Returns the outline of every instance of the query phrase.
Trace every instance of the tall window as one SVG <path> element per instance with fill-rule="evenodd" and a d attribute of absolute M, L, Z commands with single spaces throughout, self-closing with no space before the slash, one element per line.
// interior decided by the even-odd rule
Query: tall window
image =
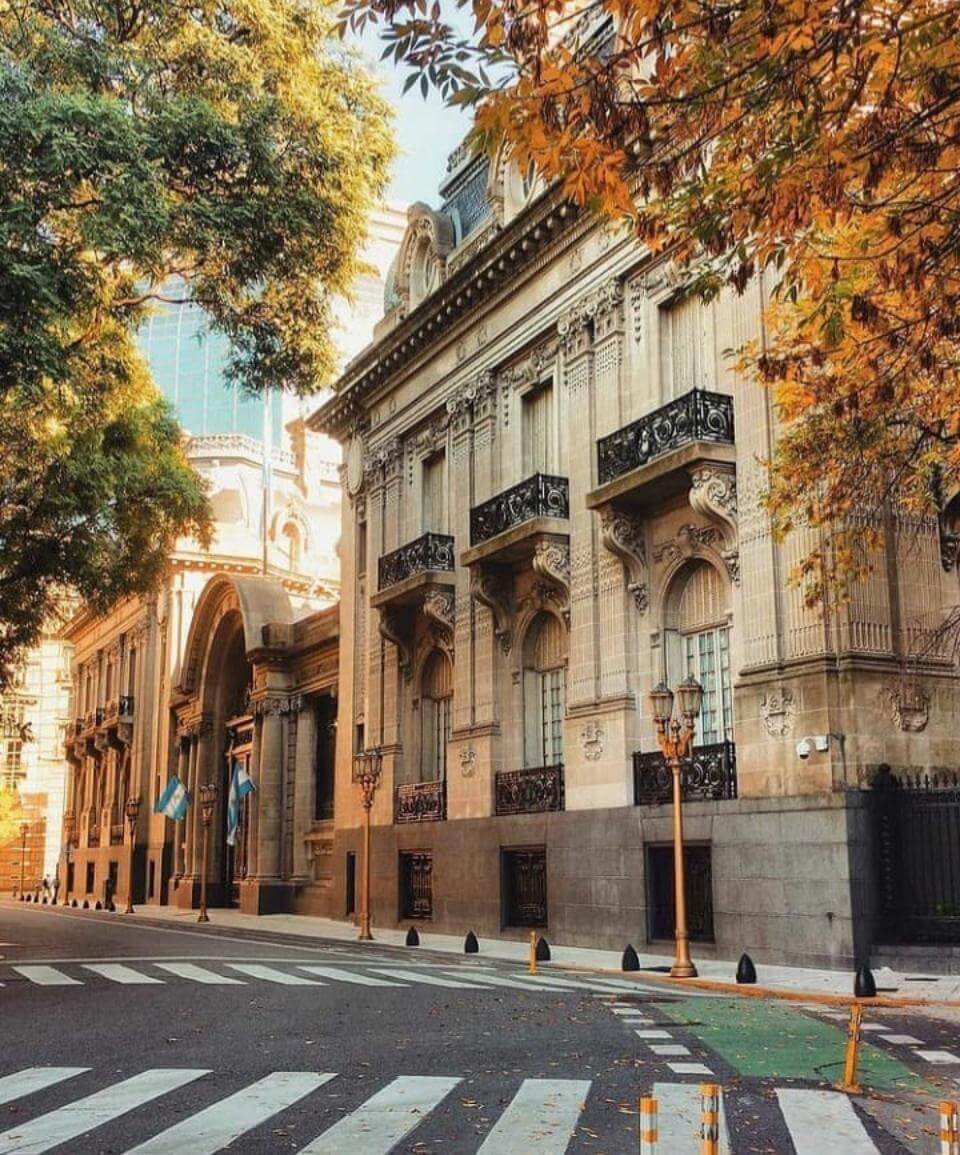
<path fill-rule="evenodd" d="M 726 580 L 712 565 L 701 561 L 680 573 L 668 605 L 669 621 L 666 633 L 668 682 L 672 685 L 692 674 L 704 688 L 703 704 L 697 725 L 695 741 L 697 745 L 708 745 L 732 738 L 733 720 L 729 638 L 728 589 Z"/>
<path fill-rule="evenodd" d="M 524 478 L 536 473 L 553 473 L 553 444 L 554 436 L 553 389 L 549 382 L 523 395 L 522 403 L 522 461 Z"/>
<path fill-rule="evenodd" d="M 422 468 L 422 528 L 424 532 L 445 533 L 447 529 L 446 457 L 444 453 L 440 452 L 424 460 Z"/>
<path fill-rule="evenodd" d="M 2 721 L 2 737 L 0 737 L 0 771 L 2 786 L 7 789 L 14 789 L 24 775 L 22 760 L 23 743 L 21 735 L 25 719 L 25 708 L 23 703 L 14 701 L 7 704 L 0 703 L 0 721 Z"/>
<path fill-rule="evenodd" d="M 665 303 L 659 310 L 659 342 L 662 398 L 666 401 L 684 394 L 695 388 L 714 388 L 717 384 L 712 379 L 712 343 L 713 305 L 704 305 L 696 295 L 685 300 Z"/>
<path fill-rule="evenodd" d="M 541 614 L 532 623 L 525 642 L 523 692 L 524 738 L 524 763 L 527 768 L 563 763 L 563 724 L 566 702 L 567 633 L 558 619 L 551 614 Z"/>
<path fill-rule="evenodd" d="M 421 710 L 421 781 L 434 781 L 444 779 L 446 775 L 447 747 L 450 738 L 452 697 L 453 691 L 451 662 L 441 651 L 434 651 L 425 664 L 422 677 Z"/>
<path fill-rule="evenodd" d="M 337 702 L 333 695 L 327 694 L 317 699 L 315 710 L 316 728 L 314 817 L 319 820 L 328 820 L 334 818 L 335 749 Z"/>

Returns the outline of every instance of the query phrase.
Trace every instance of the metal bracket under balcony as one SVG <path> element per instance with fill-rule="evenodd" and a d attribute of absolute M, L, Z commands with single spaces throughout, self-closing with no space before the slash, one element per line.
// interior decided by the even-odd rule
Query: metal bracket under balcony
<path fill-rule="evenodd" d="M 535 540 L 543 535 L 569 537 L 569 481 L 565 478 L 538 473 L 483 503 L 472 508 L 470 516 L 471 531 L 470 548 L 461 555 L 461 562 L 468 566 L 486 560 L 505 563 L 524 559 L 532 553 Z"/>
<path fill-rule="evenodd" d="M 729 740 L 718 743 L 696 747 L 690 759 L 682 761 L 681 784 L 683 801 L 711 801 L 735 799 L 737 795 L 735 744 Z M 633 756 L 634 784 L 634 805 L 669 804 L 672 800 L 672 773 L 660 751 L 644 752 L 636 751 Z"/>
<path fill-rule="evenodd" d="M 395 790 L 395 802 L 394 819 L 397 824 L 444 820 L 446 816 L 446 800 L 445 781 L 435 781 L 398 785 Z"/>
<path fill-rule="evenodd" d="M 495 814 L 500 815 L 525 814 L 564 810 L 564 769 L 562 763 L 550 766 L 498 772 L 495 776 Z"/>
<path fill-rule="evenodd" d="M 705 464 L 732 465 L 736 462 L 733 399 L 727 395 L 695 389 L 596 442 L 599 487 L 587 495 L 587 508 L 595 509 L 614 502 L 619 506 L 647 506 L 689 490 L 691 473 Z"/>

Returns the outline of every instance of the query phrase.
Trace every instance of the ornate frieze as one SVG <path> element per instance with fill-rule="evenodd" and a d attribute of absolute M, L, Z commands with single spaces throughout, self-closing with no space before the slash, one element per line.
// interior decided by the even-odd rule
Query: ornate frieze
<path fill-rule="evenodd" d="M 675 537 L 657 545 L 653 552 L 653 560 L 658 563 L 670 563 L 694 556 L 705 547 L 715 546 L 720 534 L 716 527 L 685 524 L 677 532 Z"/>
<path fill-rule="evenodd" d="M 256 699 L 251 702 L 251 708 L 254 716 L 260 718 L 268 716 L 280 716 L 298 713 L 302 706 L 301 694 L 268 694 L 267 696 Z"/>
<path fill-rule="evenodd" d="M 364 461 L 364 474 L 369 480 L 379 475 L 385 480 L 395 475 L 399 469 L 403 453 L 403 447 L 399 437 L 395 437 L 370 450 Z"/>
<path fill-rule="evenodd" d="M 621 560 L 627 572 L 627 587 L 639 612 L 646 613 L 649 603 L 644 525 L 639 517 L 624 511 L 608 508 L 601 513 L 601 541 L 605 548 Z"/>

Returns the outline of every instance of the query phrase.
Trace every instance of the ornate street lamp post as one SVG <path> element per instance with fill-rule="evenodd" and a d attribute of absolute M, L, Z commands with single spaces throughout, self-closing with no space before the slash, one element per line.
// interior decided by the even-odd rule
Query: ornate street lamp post
<path fill-rule="evenodd" d="M 24 879 L 26 846 L 26 842 L 29 831 L 29 824 L 25 822 L 20 825 L 21 841 L 21 848 L 20 871 L 18 899 L 23 902 L 24 888 Z"/>
<path fill-rule="evenodd" d="M 377 747 L 366 750 L 355 756 L 353 764 L 353 780 L 360 786 L 363 811 L 362 872 L 360 922 L 359 940 L 369 941 L 373 938 L 370 928 L 370 834 L 371 810 L 382 771 L 382 751 Z"/>
<path fill-rule="evenodd" d="M 683 843 L 681 762 L 690 755 L 696 720 L 701 710 L 703 688 L 691 675 L 678 686 L 676 695 L 680 718 L 674 718 L 674 693 L 661 681 L 650 694 L 651 708 L 657 731 L 657 738 L 665 760 L 672 773 L 673 795 L 673 827 L 675 882 L 675 959 L 670 973 L 672 977 L 685 978 L 696 977 L 698 972 L 690 957 L 686 913 L 684 848 Z"/>
<path fill-rule="evenodd" d="M 125 805 L 125 812 L 130 834 L 130 866 L 128 882 L 128 901 L 125 914 L 135 914 L 132 901 L 136 835 L 136 828 L 141 802 L 140 797 L 129 797 Z"/>
<path fill-rule="evenodd" d="M 203 826 L 203 840 L 201 886 L 200 912 L 198 918 L 198 922 L 209 922 L 207 911 L 207 885 L 209 842 L 209 830 L 217 800 L 218 792 L 218 784 L 209 782 L 201 785 L 199 790 L 202 822 Z"/>

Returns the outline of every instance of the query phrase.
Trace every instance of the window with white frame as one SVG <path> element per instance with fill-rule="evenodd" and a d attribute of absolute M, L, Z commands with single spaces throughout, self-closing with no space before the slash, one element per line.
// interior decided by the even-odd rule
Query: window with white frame
<path fill-rule="evenodd" d="M 445 533 L 447 529 L 446 454 L 441 451 L 424 460 L 422 464 L 422 530 L 426 533 Z"/>
<path fill-rule="evenodd" d="M 524 766 L 530 768 L 563 763 L 563 723 L 566 706 L 567 637 L 564 627 L 554 615 L 543 613 L 533 620 L 525 641 L 523 682 L 524 748 Z"/>
<path fill-rule="evenodd" d="M 554 412 L 554 392 L 551 384 L 547 382 L 524 394 L 522 400 L 522 419 L 521 424 L 523 477 L 527 478 L 536 473 L 553 474 Z"/>
<path fill-rule="evenodd" d="M 667 682 L 672 687 L 691 674 L 704 687 L 703 701 L 695 736 L 695 745 L 710 745 L 733 737 L 733 714 L 730 659 L 729 589 L 728 581 L 715 567 L 704 561 L 695 561 L 680 572 L 675 579 L 667 600 L 666 650 Z"/>
<path fill-rule="evenodd" d="M 436 781 L 446 779 L 447 747 L 450 739 L 453 689 L 452 670 L 449 658 L 439 650 L 435 650 L 426 661 L 423 671 L 421 685 L 420 715 L 421 733 L 421 781 Z"/>

